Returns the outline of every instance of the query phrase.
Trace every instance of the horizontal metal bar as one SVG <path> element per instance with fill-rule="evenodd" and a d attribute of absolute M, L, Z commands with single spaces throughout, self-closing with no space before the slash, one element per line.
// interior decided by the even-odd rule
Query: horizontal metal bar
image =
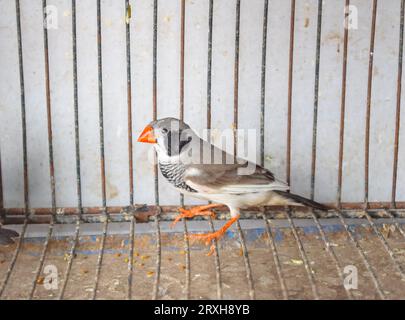
<path fill-rule="evenodd" d="M 158 207 L 154 205 L 135 204 L 133 208 L 129 206 L 110 206 L 106 207 L 107 213 L 116 213 L 129 214 L 133 212 L 135 213 L 135 217 L 140 218 L 143 216 L 155 215 Z M 390 206 L 391 202 L 370 202 L 369 205 L 368 210 L 380 210 L 401 213 L 405 208 L 405 202 L 396 202 L 396 209 L 391 209 Z M 364 211 L 364 202 L 348 202 L 346 203 L 342 203 L 342 210 L 348 211 L 355 210 Z M 81 214 L 80 213 L 77 207 L 61 207 L 57 209 L 57 216 L 74 215 Z M 52 208 L 29 208 L 29 215 L 31 217 L 35 216 L 52 215 Z M 25 208 L 4 208 L 5 217 L 25 215 Z M 103 207 L 83 207 L 83 215 L 99 214 L 103 214 Z M 176 212 L 179 206 L 168 205 L 170 206 L 160 206 L 161 214 Z M 275 206 L 271 207 L 266 207 L 266 211 L 282 211 L 285 209 L 280 206 Z M 250 207 L 243 210 L 245 212 L 261 212 L 261 207 Z M 301 212 L 309 211 L 309 209 L 302 207 L 298 207 L 291 206 L 291 208 L 297 209 Z M 223 206 L 218 208 L 217 212 L 228 212 L 227 206 Z M 332 205 L 328 203 L 324 204 L 334 210 Z"/>

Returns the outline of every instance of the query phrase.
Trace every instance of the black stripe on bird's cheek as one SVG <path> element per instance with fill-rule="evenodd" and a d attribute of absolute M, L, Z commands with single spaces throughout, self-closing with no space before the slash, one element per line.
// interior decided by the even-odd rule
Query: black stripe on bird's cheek
<path fill-rule="evenodd" d="M 179 153 L 181 153 L 182 149 L 188 144 L 190 143 L 192 139 L 191 137 L 187 137 L 187 140 L 180 140 L 179 145 Z"/>
<path fill-rule="evenodd" d="M 182 131 L 178 132 L 172 132 L 168 134 L 165 138 L 165 142 L 166 142 L 168 156 L 179 155 L 184 147 L 191 142 L 192 138 L 190 136 L 185 140 L 181 139 L 182 133 Z"/>

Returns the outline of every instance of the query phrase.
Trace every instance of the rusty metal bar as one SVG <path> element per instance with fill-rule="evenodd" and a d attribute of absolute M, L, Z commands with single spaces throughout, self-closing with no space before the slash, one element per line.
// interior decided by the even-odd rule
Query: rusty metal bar
<path fill-rule="evenodd" d="M 21 111 L 22 131 L 23 157 L 24 188 L 24 223 L 14 253 L 7 270 L 0 288 L 0 298 L 4 293 L 17 259 L 20 252 L 28 223 L 29 211 L 29 195 L 28 172 L 27 147 L 26 113 L 25 102 L 25 94 L 24 75 L 22 46 L 21 25 L 20 2 L 19 0 L 15 0 L 16 10 L 16 20 L 17 36 L 18 52 L 20 87 L 20 97 Z"/>
<path fill-rule="evenodd" d="M 266 63 L 267 41 L 267 35 L 268 13 L 268 0 L 264 1 L 263 17 L 263 21 L 262 44 L 262 53 L 261 76 L 261 98 L 260 121 L 260 144 L 261 148 L 260 157 L 260 162 L 261 166 L 264 166 L 264 145 L 265 141 L 264 137 L 265 113 L 265 92 L 266 86 L 265 88 L 266 80 Z"/>
<path fill-rule="evenodd" d="M 234 69 L 234 103 L 233 107 L 234 107 L 233 123 L 234 145 L 234 155 L 236 158 L 238 147 L 237 149 L 238 139 L 237 135 L 238 123 L 238 106 L 239 100 L 238 102 L 239 94 L 239 53 L 240 31 L 240 0 L 236 0 L 236 11 L 235 32 L 235 36 Z"/>
<path fill-rule="evenodd" d="M 288 300 L 288 294 L 287 287 L 285 281 L 284 276 L 282 272 L 281 265 L 277 249 L 275 245 L 275 243 L 273 235 L 268 221 L 265 212 L 263 212 L 263 220 L 264 220 L 269 241 L 269 245 L 273 258 L 276 269 L 277 275 L 280 283 L 280 287 L 282 292 L 282 296 L 284 300 Z"/>
<path fill-rule="evenodd" d="M 366 114 L 365 137 L 365 149 L 364 184 L 364 204 L 366 210 L 368 206 L 369 186 L 369 159 L 370 137 L 370 126 L 371 104 L 371 99 L 373 79 L 374 50 L 375 44 L 376 19 L 377 13 L 377 0 L 373 0 L 372 18 L 371 27 L 369 54 L 368 78 L 367 85 L 367 91 Z"/>
<path fill-rule="evenodd" d="M 320 62 L 321 43 L 322 25 L 322 6 L 323 2 L 322 0 L 318 0 L 317 28 L 316 44 L 315 65 L 314 95 L 313 123 L 312 145 L 311 168 L 311 174 L 310 197 L 313 201 L 314 197 L 315 187 L 316 163 L 317 137 L 318 112 L 319 98 L 319 84 Z"/>
<path fill-rule="evenodd" d="M 180 113 L 179 118 L 184 121 L 184 73 L 185 67 L 184 69 L 185 39 L 185 13 L 186 15 L 185 6 L 185 0 L 181 0 L 181 7 L 180 28 L 180 96 Z"/>
<path fill-rule="evenodd" d="M 319 84 L 320 62 L 321 41 L 322 27 L 322 16 L 323 2 L 322 0 L 318 0 L 317 30 L 315 65 L 314 101 L 313 127 L 312 146 L 311 175 L 310 199 L 314 200 L 315 188 L 316 162 L 317 138 L 318 109 L 319 101 Z M 344 280 L 344 278 L 341 265 L 333 249 L 330 244 L 314 210 L 311 210 L 312 219 L 313 219 L 321 236 L 324 246 L 330 257 L 333 261 L 337 270 L 337 272 L 342 284 Z M 353 299 L 352 292 L 344 287 L 347 295 L 349 299 Z"/>
<path fill-rule="evenodd" d="M 212 49 L 213 27 L 213 0 L 209 0 L 208 26 L 208 32 L 207 67 L 207 129 L 210 130 L 212 121 L 211 120 L 212 117 L 211 112 L 211 99 L 212 77 Z M 223 298 L 222 285 L 222 279 L 218 247 L 218 243 L 216 239 L 214 239 L 214 255 L 213 253 L 214 259 L 216 276 L 217 290 L 217 298 L 221 300 Z M 211 232 L 215 232 L 213 221 L 210 215 L 208 219 Z M 210 131 L 209 130 L 207 138 L 209 142 L 211 139 Z"/>
<path fill-rule="evenodd" d="M 104 252 L 107 229 L 108 227 L 109 217 L 108 213 L 106 209 L 106 188 L 105 165 L 104 142 L 104 129 L 103 106 L 103 93 L 102 70 L 102 43 L 101 20 L 101 1 L 97 0 L 97 47 L 98 69 L 98 87 L 99 109 L 99 130 L 100 138 L 99 142 L 100 146 L 100 167 L 102 195 L 102 201 L 104 221 L 102 237 L 100 246 L 100 250 L 97 261 L 94 285 L 92 295 L 93 300 L 96 298 L 101 270 Z"/>
<path fill-rule="evenodd" d="M 125 0 L 126 30 L 125 34 L 126 42 L 126 56 L 127 78 L 127 110 L 128 124 L 127 122 L 128 130 L 128 151 L 129 183 L 129 200 L 131 208 L 134 206 L 134 188 L 133 165 L 132 120 L 132 92 L 131 69 L 131 62 L 130 25 L 132 10 L 129 0 Z M 127 299 L 131 300 L 132 298 L 133 263 L 134 259 L 133 257 L 134 245 L 135 218 L 132 212 L 131 213 L 129 241 L 128 272 L 128 286 Z"/>
<path fill-rule="evenodd" d="M 392 181 L 391 204 L 391 208 L 396 208 L 396 198 L 397 176 L 398 163 L 399 143 L 400 122 L 401 110 L 401 104 L 402 82 L 403 56 L 404 32 L 404 16 L 405 0 L 402 0 L 401 3 L 400 20 L 399 41 L 398 65 L 397 82 L 396 110 L 395 132 L 394 143 L 394 155 L 393 166 Z"/>
<path fill-rule="evenodd" d="M 287 184 L 290 184 L 291 166 L 291 141 L 292 103 L 293 78 L 294 53 L 294 42 L 295 18 L 296 2 L 295 0 L 291 0 L 290 26 L 289 56 L 288 82 L 288 94 L 287 109 L 288 107 L 287 115 L 288 119 L 287 120 L 287 142 L 286 165 L 286 180 Z"/>
<path fill-rule="evenodd" d="M 48 37 L 48 34 L 46 22 L 45 22 L 47 18 L 45 10 L 47 5 L 47 0 L 42 0 L 43 18 L 44 23 L 43 27 L 44 47 L 45 71 L 45 79 L 46 99 L 47 119 L 48 141 L 50 180 L 52 203 L 52 207 L 53 215 L 56 215 L 56 202 L 55 179 L 54 169 L 53 148 L 52 118 L 51 101 L 50 93 L 49 62 Z"/>
<path fill-rule="evenodd" d="M 155 202 L 157 209 L 155 218 L 156 234 L 156 251 L 157 249 L 156 262 L 154 284 L 153 288 L 152 299 L 155 300 L 158 298 L 159 292 L 160 275 L 161 267 L 161 244 L 160 219 L 159 194 L 158 171 L 157 156 L 155 151 L 154 156 L 154 175 L 155 197 Z M 153 90 L 153 120 L 157 120 L 157 28 L 158 6 L 158 0 L 154 0 L 153 9 Z"/>
<path fill-rule="evenodd" d="M 341 210 L 352 211 L 364 211 L 364 202 L 343 202 L 341 205 Z M 7 220 L 12 220 L 11 216 L 20 217 L 25 215 L 25 208 L 4 208 L 5 215 Z M 391 202 L 369 202 L 368 210 L 390 210 Z M 29 213 L 36 217 L 47 216 L 52 214 L 52 208 L 30 208 Z M 83 214 L 82 218 L 84 219 L 88 216 L 103 213 L 104 208 L 100 207 L 83 207 Z M 128 212 L 128 206 L 109 206 L 105 208 L 109 215 L 122 212 Z M 60 209 L 64 216 L 78 215 L 80 212 L 77 207 L 65 207 Z M 156 205 L 149 205 L 139 212 L 140 216 L 152 215 L 156 213 L 157 209 Z M 160 206 L 160 208 L 162 213 L 170 213 L 175 211 L 179 206 L 169 205 Z M 402 212 L 405 208 L 405 202 L 396 202 L 396 212 Z M 267 209 L 271 211 L 283 210 L 283 206 L 275 206 Z M 251 206 L 253 207 L 246 208 L 246 211 L 260 211 L 259 207 Z M 223 207 L 215 210 L 219 212 L 227 211 L 227 209 L 224 205 Z M 337 203 L 323 203 L 327 206 L 334 207 Z M 145 206 L 142 204 L 134 204 L 134 208 Z M 302 207 L 298 207 L 296 208 L 303 209 Z"/>
<path fill-rule="evenodd" d="M 344 46 L 343 51 L 342 76 L 341 93 L 341 108 L 340 113 L 339 146 L 338 177 L 337 198 L 336 205 L 338 209 L 342 209 L 341 199 L 342 191 L 342 181 L 343 163 L 344 141 L 345 119 L 346 97 L 347 75 L 347 68 L 348 46 L 348 26 L 349 12 L 350 0 L 346 0 L 345 4 L 344 31 L 344 37 L 343 42 Z"/>
<path fill-rule="evenodd" d="M 319 292 L 315 282 L 314 275 L 313 276 L 314 273 L 312 269 L 308 260 L 308 258 L 301 240 L 299 236 L 296 228 L 292 218 L 291 217 L 290 210 L 288 207 L 285 212 L 295 239 L 297 243 L 298 249 L 304 263 L 304 266 L 307 272 L 309 282 L 310 282 L 312 292 L 315 299 L 318 300 L 319 298 Z"/>
<path fill-rule="evenodd" d="M 131 47 L 130 40 L 131 42 L 130 33 L 130 25 L 131 13 L 131 5 L 128 0 L 124 0 L 127 20 L 126 23 L 126 33 L 125 31 L 126 39 L 126 58 L 127 80 L 127 110 L 128 124 L 127 122 L 128 130 L 128 155 L 129 177 L 129 195 L 130 205 L 133 206 L 134 204 L 134 188 L 133 165 L 133 147 L 132 138 L 133 140 L 132 131 L 132 96 L 131 65 Z"/>
<path fill-rule="evenodd" d="M 78 102 L 78 86 L 77 63 L 77 46 L 76 23 L 76 0 L 72 0 L 71 6 L 72 8 L 72 46 L 73 68 L 73 84 L 74 112 L 75 134 L 75 149 L 76 171 L 76 185 L 77 197 L 78 205 L 77 203 L 79 217 L 81 218 L 83 211 L 82 200 L 81 177 L 80 145 L 79 115 Z"/>

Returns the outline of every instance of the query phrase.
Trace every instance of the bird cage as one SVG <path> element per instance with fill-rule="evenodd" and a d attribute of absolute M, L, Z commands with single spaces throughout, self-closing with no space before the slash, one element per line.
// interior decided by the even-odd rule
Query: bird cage
<path fill-rule="evenodd" d="M 400 299 L 405 295 L 405 187 L 405 150 L 401 114 L 404 24 L 404 0 L 307 0 L 210 0 L 34 1 L 6 0 L 0 2 L 1 27 L 0 80 L 0 211 L 4 245 L 0 245 L 0 299 L 11 299 Z M 218 144 L 221 130 L 232 130 L 234 142 L 230 147 L 236 153 L 246 141 L 237 135 L 238 129 L 253 130 L 256 149 L 249 159 L 271 170 L 290 185 L 293 192 L 329 206 L 328 212 L 294 207 L 251 207 L 243 211 L 240 219 L 215 246 L 215 253 L 207 258 L 204 244 L 189 241 L 188 234 L 219 229 L 229 214 L 225 207 L 218 209 L 216 218 L 184 220 L 170 229 L 178 208 L 202 203 L 169 188 L 147 146 L 136 143 L 136 138 L 148 122 L 169 116 L 181 119 L 197 130 L 211 129 L 211 142 Z"/>

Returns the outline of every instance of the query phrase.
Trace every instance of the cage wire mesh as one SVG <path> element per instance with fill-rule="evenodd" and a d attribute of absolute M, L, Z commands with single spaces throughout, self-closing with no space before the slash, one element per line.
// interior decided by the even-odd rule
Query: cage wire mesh
<path fill-rule="evenodd" d="M 176 213 L 177 204 L 160 205 L 161 190 L 156 160 L 154 166 L 154 205 L 136 203 L 135 175 L 134 146 L 133 120 L 141 106 L 133 105 L 133 73 L 131 57 L 131 35 L 145 28 L 152 28 L 152 118 L 157 119 L 159 115 L 158 96 L 158 9 L 162 1 L 121 1 L 121 23 L 126 46 L 126 86 L 121 95 L 126 94 L 127 112 L 127 156 L 129 202 L 123 206 L 112 206 L 108 204 L 104 130 L 109 126 L 104 112 L 103 53 L 110 49 L 102 44 L 103 13 L 119 3 L 96 0 L 96 39 L 99 153 L 101 204 L 89 208 L 83 205 L 83 192 L 81 154 L 88 152 L 81 147 L 79 100 L 80 80 L 78 76 L 78 38 L 77 19 L 76 0 L 71 0 L 67 17 L 71 17 L 71 52 L 68 56 L 72 65 L 74 132 L 76 206 L 59 206 L 55 176 L 53 118 L 61 114 L 53 112 L 51 68 L 48 37 L 50 31 L 48 6 L 52 1 L 35 2 L 37 6 L 42 5 L 44 74 L 45 88 L 46 123 L 49 154 L 41 154 L 41 158 L 49 163 L 49 176 L 51 208 L 32 207 L 33 189 L 28 182 L 30 166 L 29 147 L 30 140 L 26 113 L 27 75 L 24 71 L 24 62 L 31 57 L 24 49 L 32 45 L 23 34 L 22 25 L 30 12 L 21 13 L 28 1 L 15 0 L 14 11 L 10 11 L 12 0 L 2 2 L 2 15 L 14 15 L 16 51 L 7 53 L 17 55 L 19 80 L 22 135 L 12 139 L 22 139 L 22 163 L 16 164 L 23 167 L 23 207 L 7 207 L 6 188 L 0 183 L 0 209 L 3 225 L 20 233 L 15 243 L 0 247 L 0 299 L 91 299 L 102 298 L 125 299 L 247 299 L 320 299 L 325 298 L 340 299 L 403 299 L 405 292 L 404 202 L 397 201 L 399 167 L 400 125 L 404 23 L 404 0 L 387 3 L 375 0 L 327 2 L 329 6 L 346 9 L 341 15 L 343 37 L 339 43 L 341 86 L 333 89 L 339 96 L 340 118 L 334 120 L 338 127 L 337 180 L 336 202 L 328 204 L 335 208 L 325 212 L 295 208 L 253 208 L 243 211 L 242 218 L 223 240 L 215 244 L 215 254 L 207 258 L 205 246 L 188 242 L 188 232 L 214 231 L 220 227 L 227 215 L 225 207 L 217 210 L 217 219 L 185 221 L 170 230 L 170 223 Z M 374 56 L 378 14 L 381 20 L 393 19 L 395 26 L 388 32 L 398 34 L 396 66 L 391 72 L 397 74 L 392 162 L 387 160 L 381 165 L 392 167 L 391 197 L 381 201 L 369 201 L 370 141 L 374 69 Z M 344 178 L 344 144 L 350 137 L 345 136 L 347 81 L 351 28 L 350 5 L 362 4 L 370 9 L 367 81 L 359 84 L 366 91 L 364 146 L 364 202 L 342 202 L 342 186 Z M 313 110 L 312 129 L 310 180 L 310 198 L 314 200 L 317 159 L 318 115 L 321 55 L 325 22 L 323 1 L 289 1 L 287 91 L 287 121 L 285 157 L 286 181 L 291 183 L 292 135 L 294 104 L 295 33 L 303 24 L 296 25 L 297 6 L 316 7 L 311 19 L 315 24 L 313 63 L 314 85 L 311 106 Z M 269 12 L 278 10 L 281 2 L 265 0 L 255 2 L 261 10 L 261 51 L 255 52 L 261 58 L 260 89 L 259 164 L 265 165 L 266 116 L 266 98 L 273 93 L 266 91 L 266 81 L 272 61 L 268 61 Z M 205 99 L 206 127 L 212 129 L 212 85 L 215 9 L 218 1 L 208 0 L 205 27 L 207 32 L 206 95 Z M 240 117 L 239 106 L 240 52 L 247 48 L 240 46 L 241 0 L 230 1 L 234 9 L 233 104 L 233 129 L 237 130 Z M 183 119 L 187 109 L 185 105 L 186 17 L 187 9 L 193 5 L 192 1 L 179 0 L 177 16 L 180 25 L 179 72 L 179 109 L 177 117 Z M 150 23 L 136 30 L 133 26 L 138 3 L 150 9 Z M 0 178 L 4 176 L 6 158 L 3 146 L 1 155 Z M 397 17 L 384 16 L 386 6 L 391 7 Z M 7 108 L 1 107 L 2 122 L 6 121 Z M 11 81 L 6 77 L 2 83 L 7 91 L 6 82 Z M 18 104 L 15 100 L 10 108 L 16 108 Z M 179 205 L 186 205 L 182 196 Z M 235 137 L 234 151 L 238 147 Z M 35 74 L 30 80 L 38 80 Z"/>

